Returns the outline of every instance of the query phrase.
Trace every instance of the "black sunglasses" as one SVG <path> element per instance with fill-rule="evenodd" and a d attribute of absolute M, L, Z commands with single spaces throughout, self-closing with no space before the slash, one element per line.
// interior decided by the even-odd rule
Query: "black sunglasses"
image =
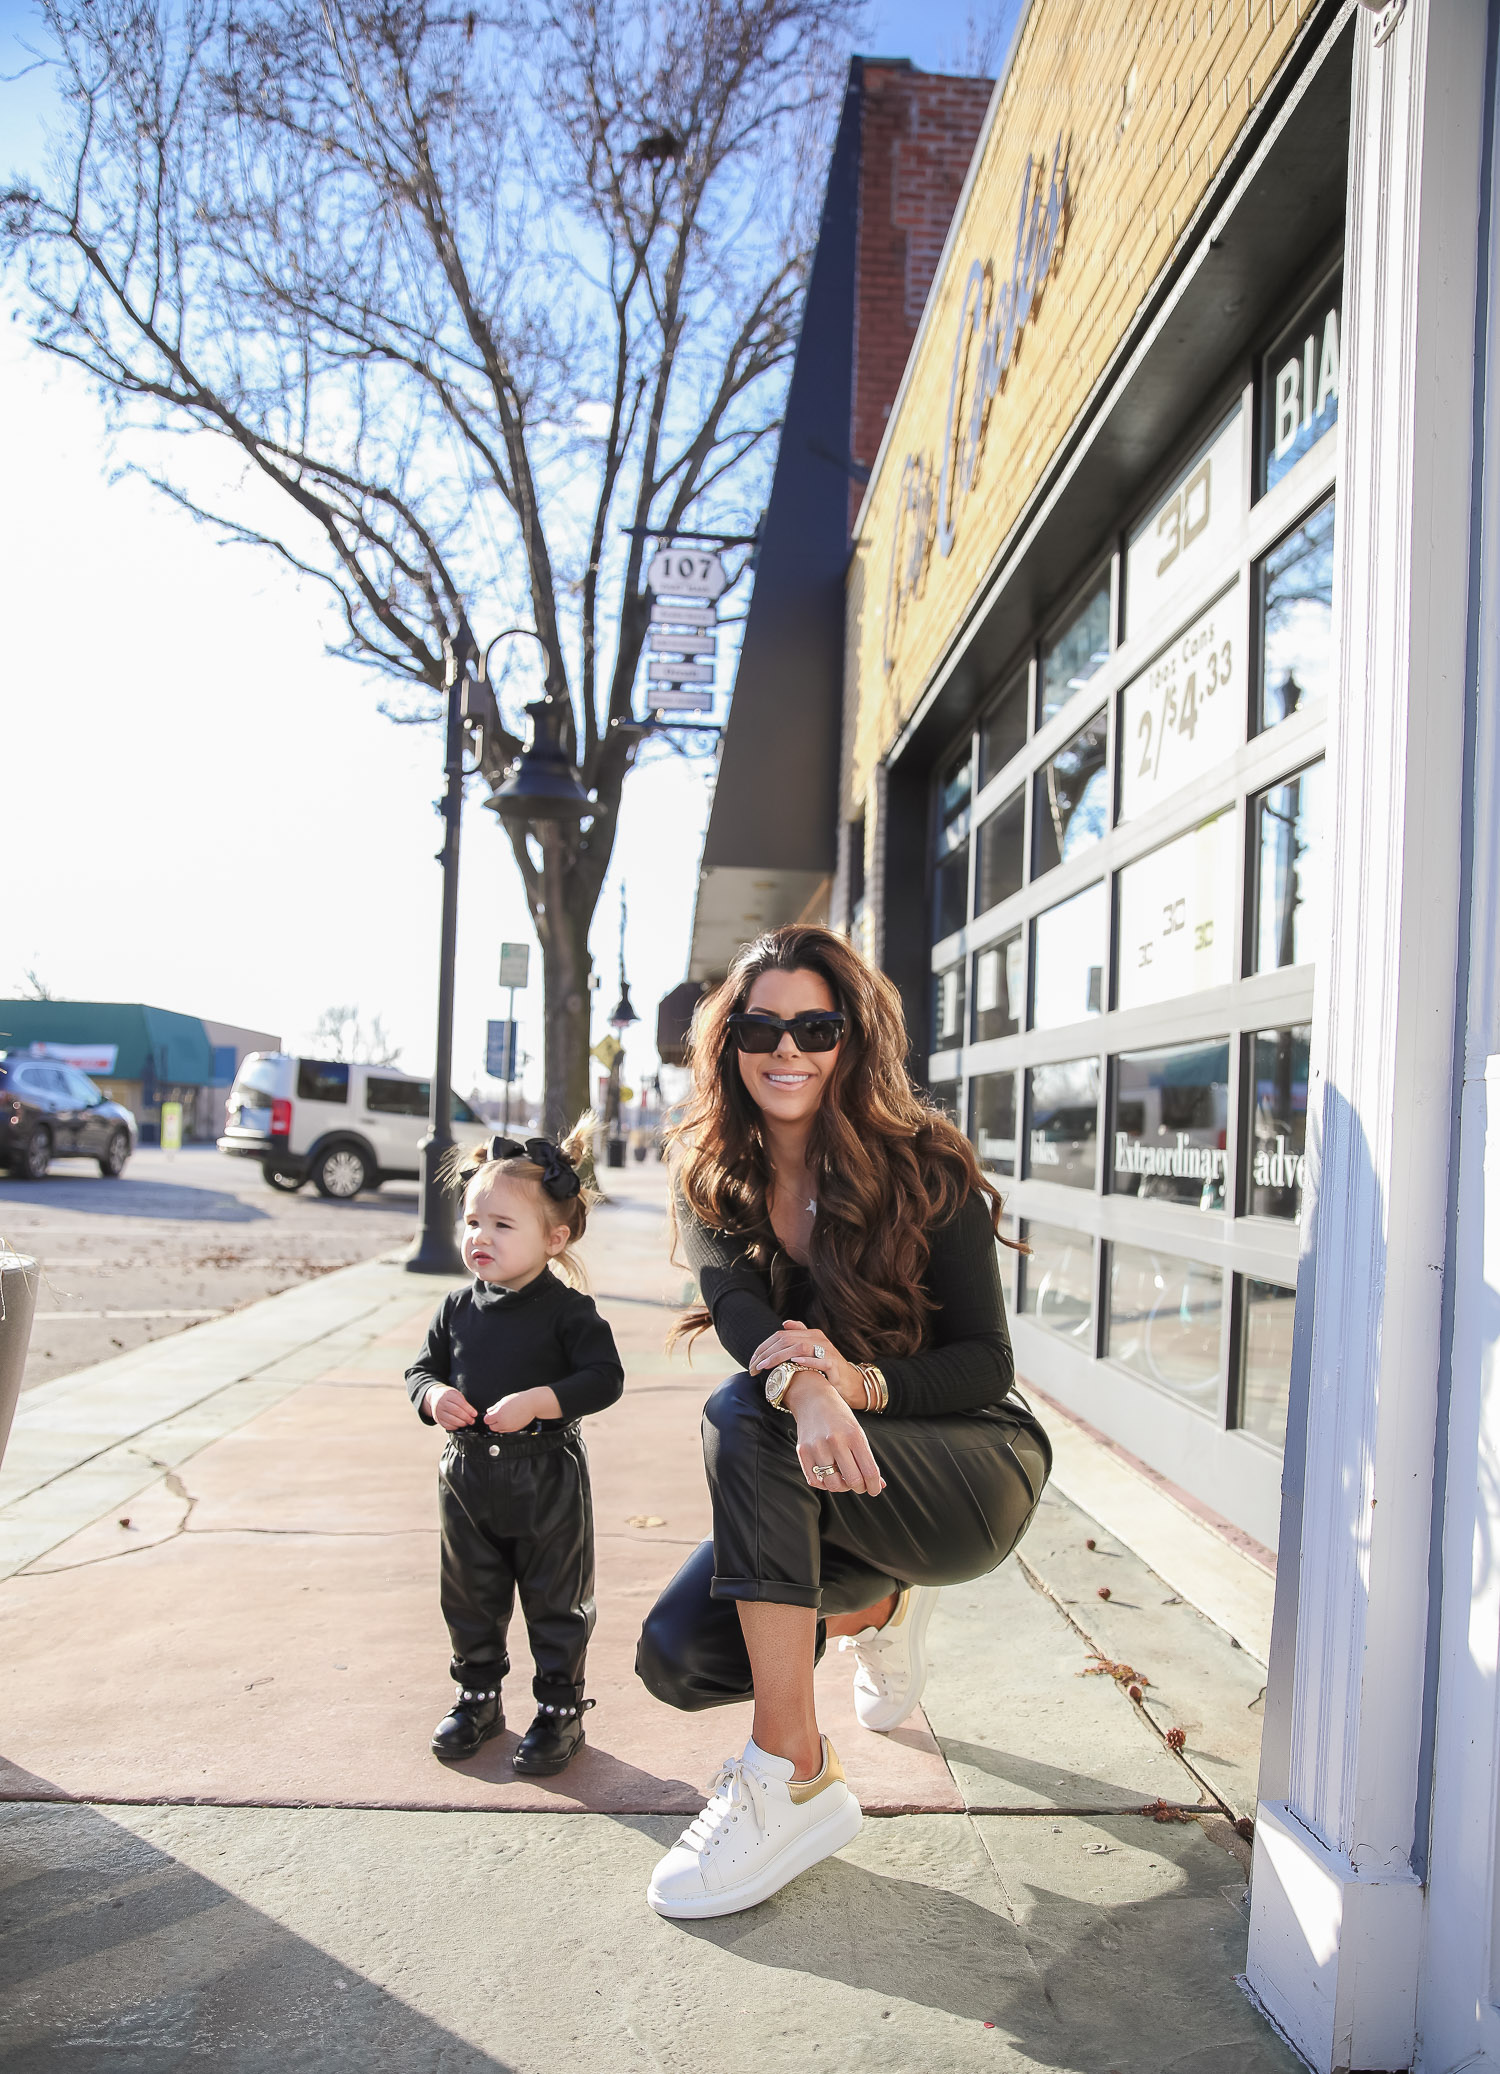
<path fill-rule="evenodd" d="M 790 1033 L 797 1050 L 804 1054 L 831 1051 L 845 1034 L 846 1016 L 840 1011 L 802 1013 L 786 1020 L 766 1015 L 741 1012 L 731 1014 L 728 1019 L 729 1030 L 737 1050 L 747 1053 L 769 1054 L 776 1051 L 784 1034 Z"/>

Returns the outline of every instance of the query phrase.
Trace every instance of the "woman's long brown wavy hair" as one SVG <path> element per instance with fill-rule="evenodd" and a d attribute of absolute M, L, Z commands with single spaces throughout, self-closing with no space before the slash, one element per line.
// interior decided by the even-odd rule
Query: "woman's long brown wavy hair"
<path fill-rule="evenodd" d="M 906 1070 L 907 1037 L 899 994 L 842 936 L 822 926 L 793 924 L 743 946 L 724 981 L 696 1007 L 690 1040 L 691 1094 L 682 1118 L 667 1135 L 679 1148 L 676 1184 L 690 1212 L 712 1230 L 751 1237 L 755 1259 L 771 1269 L 773 1300 L 778 1302 L 790 1269 L 771 1226 L 768 1203 L 771 1173 L 758 1109 L 741 1077 L 727 1019 L 743 1008 L 754 981 L 768 971 L 809 971 L 823 978 L 847 1019 L 846 1030 L 809 1139 L 808 1163 L 816 1181 L 818 1211 L 811 1240 L 810 1271 L 826 1329 L 846 1358 L 870 1360 L 914 1352 L 922 1344 L 931 1303 L 923 1288 L 932 1231 L 946 1222 L 972 1193 L 986 1196 L 997 1235 L 1003 1202 L 956 1125 L 917 1092 Z M 693 1335 L 712 1321 L 700 1305 L 681 1318 L 672 1336 Z"/>

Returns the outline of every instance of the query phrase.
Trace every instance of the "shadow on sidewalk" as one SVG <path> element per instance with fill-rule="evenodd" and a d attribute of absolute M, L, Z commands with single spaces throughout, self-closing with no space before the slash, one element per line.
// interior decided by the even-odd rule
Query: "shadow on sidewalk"
<path fill-rule="evenodd" d="M 8 2074 L 51 2074 L 59 2067 L 113 2074 L 153 2074 L 199 2062 L 262 2074 L 407 2074 L 440 2067 L 444 2074 L 513 2074 L 509 2065 L 470 2044 L 231 1893 L 91 1808 L 8 1808 L 0 1819 L 0 2064 Z"/>

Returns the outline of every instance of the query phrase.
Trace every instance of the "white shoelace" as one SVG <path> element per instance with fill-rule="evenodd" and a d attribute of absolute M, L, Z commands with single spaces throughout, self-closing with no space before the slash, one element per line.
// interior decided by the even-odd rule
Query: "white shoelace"
<path fill-rule="evenodd" d="M 711 1785 L 711 1800 L 682 1834 L 678 1841 L 697 1850 L 707 1848 L 747 1805 L 751 1809 L 758 1827 L 764 1830 L 766 1826 L 765 1793 L 764 1782 L 758 1772 L 741 1758 L 727 1758 Z"/>
<path fill-rule="evenodd" d="M 881 1698 L 887 1695 L 889 1680 L 885 1650 L 886 1637 L 885 1630 L 864 1630 L 860 1635 L 840 1637 L 839 1650 L 853 1650 L 860 1669 L 878 1689 Z"/>

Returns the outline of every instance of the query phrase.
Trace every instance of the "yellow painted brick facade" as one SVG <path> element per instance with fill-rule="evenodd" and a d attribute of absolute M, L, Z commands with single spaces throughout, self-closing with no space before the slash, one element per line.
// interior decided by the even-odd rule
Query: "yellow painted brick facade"
<path fill-rule="evenodd" d="M 864 509 L 847 592 L 846 805 L 856 810 L 873 769 L 912 710 L 1008 533 L 1149 290 L 1167 263 L 1240 129 L 1288 51 L 1312 0 L 1109 0 L 1034 0 L 908 375 L 906 387 Z M 1059 136 L 1067 159 L 1068 206 L 1059 246 L 989 409 L 971 491 L 952 495 L 955 540 L 948 555 L 940 553 L 929 521 L 919 580 L 887 627 L 891 567 L 908 455 L 924 458 L 933 484 L 939 476 L 961 306 L 974 261 L 989 263 L 988 308 L 1010 274 L 1019 201 L 1030 156 L 1051 160 Z M 907 518 L 906 540 L 925 529 Z"/>

